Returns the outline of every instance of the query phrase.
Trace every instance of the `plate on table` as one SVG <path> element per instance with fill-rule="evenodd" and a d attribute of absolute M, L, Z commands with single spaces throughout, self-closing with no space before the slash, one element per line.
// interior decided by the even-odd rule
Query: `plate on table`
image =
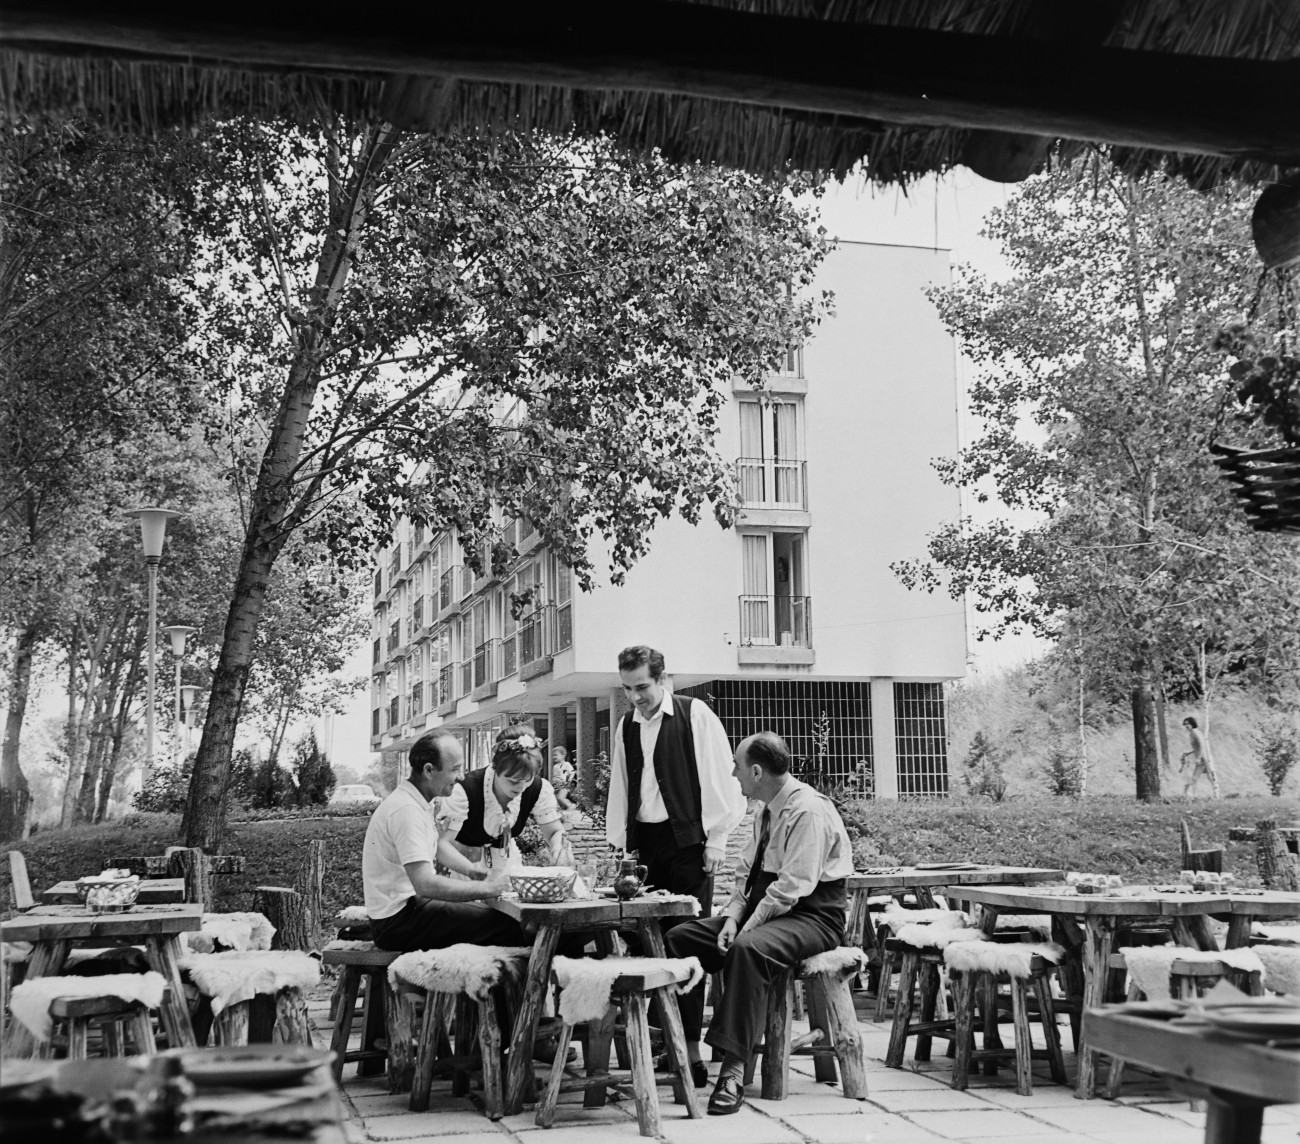
<path fill-rule="evenodd" d="M 55 1060 L 19 1059 L 7 1059 L 0 1070 L 0 1092 L 8 1092 L 19 1089 L 51 1079 L 56 1075 L 64 1062 Z"/>
<path fill-rule="evenodd" d="M 212 1086 L 258 1088 L 284 1086 L 300 1082 L 312 1071 L 333 1061 L 334 1051 L 298 1045 L 249 1045 L 182 1050 L 178 1053 L 186 1076 L 197 1086 Z"/>
<path fill-rule="evenodd" d="M 935 862 L 931 863 L 916 863 L 913 868 L 919 871 L 965 871 L 981 869 L 979 865 L 971 862 Z"/>
<path fill-rule="evenodd" d="M 1206 1022 L 1217 1030 L 1254 1039 L 1285 1038 L 1300 1038 L 1300 1006 L 1288 1003 L 1266 1002 L 1262 1004 L 1246 1004 L 1219 1006 L 1207 1006 L 1202 1014 Z"/>

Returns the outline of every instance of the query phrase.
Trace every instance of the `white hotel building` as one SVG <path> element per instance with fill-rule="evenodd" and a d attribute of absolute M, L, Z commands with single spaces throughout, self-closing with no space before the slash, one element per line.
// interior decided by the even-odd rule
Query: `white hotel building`
<path fill-rule="evenodd" d="M 709 516 L 695 527 L 677 519 L 657 525 L 649 554 L 628 573 L 625 585 L 577 593 L 571 573 L 520 522 L 506 531 L 521 555 L 509 579 L 473 578 L 454 538 L 402 524 L 395 544 L 377 554 L 374 604 L 371 744 L 376 751 L 405 751 L 423 731 L 442 725 L 463 733 L 469 766 L 482 766 L 499 727 L 525 714 L 551 742 L 565 742 L 580 766 L 608 747 L 611 725 L 625 709 L 615 659 L 623 646 L 645 642 L 663 651 L 674 688 L 709 700 L 734 740 L 764 727 L 785 735 L 795 755 L 830 775 L 848 776 L 866 760 L 879 798 L 947 793 L 944 682 L 965 674 L 966 639 L 963 607 L 946 596 L 907 592 L 890 571 L 891 562 L 922 556 L 928 532 L 959 514 L 958 493 L 941 484 L 929 461 L 957 453 L 958 400 L 954 348 L 924 290 L 950 280 L 947 251 L 843 242 L 824 262 L 816 286 L 834 291 L 836 312 L 770 382 L 765 400 L 738 384 L 721 419 L 720 447 L 738 466 L 744 510 L 736 526 L 725 531 Z M 510 593 L 537 583 L 539 604 L 519 620 L 511 617 Z"/>

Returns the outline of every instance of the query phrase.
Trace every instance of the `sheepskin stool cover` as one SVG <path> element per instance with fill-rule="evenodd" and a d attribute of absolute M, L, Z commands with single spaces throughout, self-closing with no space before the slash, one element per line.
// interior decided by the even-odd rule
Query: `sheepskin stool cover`
<path fill-rule="evenodd" d="M 894 936 L 905 926 L 918 924 L 933 925 L 938 927 L 957 928 L 970 926 L 970 921 L 964 912 L 940 908 L 906 909 L 891 900 L 891 905 L 886 907 L 879 915 L 879 921 L 886 926 Z"/>
<path fill-rule="evenodd" d="M 303 994 L 317 985 L 320 979 L 320 962 L 302 952 L 252 950 L 190 955 L 181 959 L 181 967 L 211 1006 L 217 1044 L 235 1046 L 248 1044 L 250 1004 L 256 997 L 274 997 L 275 1010 L 272 1043 L 312 1044 Z"/>
<path fill-rule="evenodd" d="M 658 997 L 666 1044 L 678 1067 L 670 1078 L 691 1119 L 701 1115 L 689 1069 L 685 1039 L 673 995 L 691 989 L 702 981 L 704 973 L 698 958 L 611 957 L 598 960 L 557 956 L 552 961 L 552 973 L 561 990 L 558 1009 L 562 1022 L 555 1060 L 535 1121 L 539 1127 L 549 1128 L 553 1123 L 560 1093 L 587 1089 L 588 1081 L 565 1081 L 564 1060 L 575 1025 L 604 1022 L 614 1000 L 620 1001 L 626 1021 L 626 1037 L 631 1069 L 629 1073 L 608 1073 L 599 1054 L 584 1062 L 589 1073 L 595 1068 L 607 1086 L 632 1090 L 640 1135 L 650 1137 L 660 1134 L 660 1114 L 656 1085 L 666 1078 L 656 1077 L 650 1041 L 647 1004 L 649 993 Z"/>
<path fill-rule="evenodd" d="M 94 977 L 48 976 L 25 981 L 15 986 L 10 997 L 10 1008 L 13 1016 L 41 1042 L 47 1041 L 52 1037 L 53 1021 L 50 1012 L 51 1003 L 57 998 L 115 998 L 125 1003 L 137 1002 L 149 1009 L 157 1009 L 161 1005 L 166 987 L 165 979 L 156 970 L 141 974 L 113 974 Z"/>
<path fill-rule="evenodd" d="M 469 1042 L 476 1039 L 478 1048 L 477 1071 L 481 1077 L 488 1119 L 496 1120 L 504 1116 L 503 1024 L 493 991 L 502 985 L 517 993 L 531 950 L 527 947 L 487 946 L 461 943 L 441 949 L 402 953 L 389 965 L 388 978 L 391 988 L 423 991 L 426 995 L 423 1023 L 417 1044 L 410 1090 L 409 1106 L 412 1111 L 426 1111 L 430 1104 L 432 1083 L 439 1064 L 453 1075 L 452 1095 L 463 1095 L 469 1091 L 472 1050 Z M 455 1016 L 457 1054 L 449 1061 L 439 1055 L 447 1040 L 447 1024 Z M 395 1037 L 390 1024 L 389 1042 Z"/>
<path fill-rule="evenodd" d="M 1266 946 L 1254 946 L 1252 951 L 1258 957 L 1264 968 L 1263 980 L 1271 991 L 1300 999 L 1300 947 Z"/>
<path fill-rule="evenodd" d="M 1181 946 L 1167 945 L 1147 947 L 1125 947 L 1118 951 L 1124 958 L 1131 985 L 1149 1000 L 1160 1001 L 1171 999 L 1170 979 L 1172 966 L 1175 961 L 1206 964 L 1219 963 L 1247 974 L 1257 974 L 1259 982 L 1266 980 L 1265 967 L 1258 953 L 1250 948 L 1216 951 L 1204 951 Z M 1194 990 L 1190 979 L 1186 984 Z"/>

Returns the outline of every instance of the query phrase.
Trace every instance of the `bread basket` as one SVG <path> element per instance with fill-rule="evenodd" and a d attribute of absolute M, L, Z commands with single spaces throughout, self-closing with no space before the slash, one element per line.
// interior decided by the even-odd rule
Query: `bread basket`
<path fill-rule="evenodd" d="M 509 875 L 513 889 L 521 902 L 534 904 L 563 902 L 569 899 L 577 873 L 575 869 L 562 867 L 527 867 L 511 870 Z"/>
<path fill-rule="evenodd" d="M 140 879 L 135 875 L 120 876 L 120 871 L 110 871 L 98 877 L 77 879 L 76 889 L 81 899 L 87 907 L 96 912 L 124 912 L 136 904 L 140 889 Z"/>

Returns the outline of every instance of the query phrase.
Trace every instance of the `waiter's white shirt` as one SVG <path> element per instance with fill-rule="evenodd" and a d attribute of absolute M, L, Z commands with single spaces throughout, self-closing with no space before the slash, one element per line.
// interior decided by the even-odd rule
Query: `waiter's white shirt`
<path fill-rule="evenodd" d="M 706 836 L 705 849 L 706 859 L 721 859 L 725 854 L 728 835 L 744 816 L 745 802 L 732 772 L 733 753 L 722 724 L 706 703 L 697 700 L 691 704 L 691 726 L 701 794 L 701 823 Z M 670 688 L 665 686 L 661 703 L 655 715 L 648 719 L 635 709 L 627 715 L 638 727 L 644 764 L 640 784 L 641 799 L 637 820 L 652 823 L 667 821 L 668 813 L 654 768 L 653 755 L 664 719 L 676 717 Z M 627 787 L 627 768 L 623 742 L 622 720 L 614 730 L 611 752 L 610 782 L 606 816 L 606 836 L 610 844 L 620 849 L 626 849 Z"/>

